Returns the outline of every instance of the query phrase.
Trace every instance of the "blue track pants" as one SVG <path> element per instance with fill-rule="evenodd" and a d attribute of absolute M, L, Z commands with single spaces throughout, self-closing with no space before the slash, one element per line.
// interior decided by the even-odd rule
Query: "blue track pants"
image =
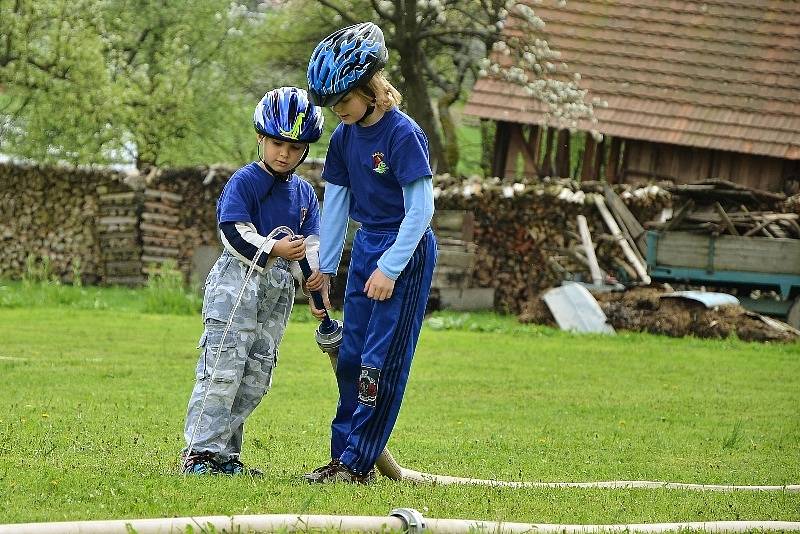
<path fill-rule="evenodd" d="M 378 258 L 395 242 L 398 233 L 390 231 L 375 231 L 362 228 L 357 231 L 353 244 L 344 303 L 344 331 L 336 371 L 339 393 L 337 412 L 332 424 L 331 454 L 354 472 L 364 474 L 371 470 L 387 443 L 400 409 L 423 319 L 437 256 L 437 247 L 434 234 L 430 229 L 426 231 L 406 267 L 396 281 L 392 297 L 380 302 L 368 298 L 363 288 L 377 265 Z"/>

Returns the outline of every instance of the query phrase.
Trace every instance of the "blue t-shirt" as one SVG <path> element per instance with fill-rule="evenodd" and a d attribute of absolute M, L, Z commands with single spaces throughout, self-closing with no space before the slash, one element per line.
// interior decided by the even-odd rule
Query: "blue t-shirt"
<path fill-rule="evenodd" d="M 402 188 L 420 178 L 432 175 L 428 158 L 428 141 L 422 129 L 408 115 L 392 107 L 376 124 L 366 127 L 341 123 L 332 135 L 322 175 L 324 181 L 351 189 L 350 217 L 370 229 L 398 229 L 405 215 L 404 202 Z"/>
<path fill-rule="evenodd" d="M 313 187 L 294 173 L 287 182 L 277 180 L 257 163 L 253 162 L 237 170 L 231 177 L 223 189 L 217 204 L 217 223 L 232 222 L 248 222 L 253 224 L 260 235 L 265 236 L 278 226 L 287 226 L 297 234 L 306 236 L 319 234 L 320 211 L 318 201 Z"/>

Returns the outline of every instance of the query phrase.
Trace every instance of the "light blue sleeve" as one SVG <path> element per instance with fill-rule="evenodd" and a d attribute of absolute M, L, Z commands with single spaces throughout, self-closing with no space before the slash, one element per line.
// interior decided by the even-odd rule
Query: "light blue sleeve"
<path fill-rule="evenodd" d="M 396 280 L 407 264 L 424 233 L 429 226 L 434 212 L 434 206 L 432 178 L 428 176 L 417 179 L 403 188 L 405 215 L 399 229 L 397 238 L 394 244 L 383 253 L 377 264 L 382 273 L 391 279 Z"/>
<path fill-rule="evenodd" d="M 336 275 L 343 251 L 349 217 L 350 191 L 348 187 L 337 185 L 326 182 L 320 229 L 320 272 Z"/>

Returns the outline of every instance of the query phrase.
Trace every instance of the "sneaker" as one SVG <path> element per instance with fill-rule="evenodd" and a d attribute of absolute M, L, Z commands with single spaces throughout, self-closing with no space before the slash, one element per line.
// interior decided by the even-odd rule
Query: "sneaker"
<path fill-rule="evenodd" d="M 218 464 L 221 473 L 224 474 L 233 476 L 242 475 L 248 475 L 254 477 L 263 477 L 263 472 L 257 469 L 245 467 L 239 459 L 234 457 L 224 462 Z"/>
<path fill-rule="evenodd" d="M 220 467 L 215 458 L 215 454 L 207 451 L 201 452 L 193 452 L 185 455 L 182 469 L 182 473 L 186 475 L 213 475 L 220 474 Z"/>
<path fill-rule="evenodd" d="M 357 474 L 351 471 L 337 459 L 333 459 L 328 465 L 319 468 L 305 476 L 306 480 L 310 483 L 323 483 L 344 482 L 358 484 L 369 484 L 375 481 L 376 477 L 374 468 L 364 475 Z"/>
<path fill-rule="evenodd" d="M 318 478 L 321 473 L 329 469 L 334 463 L 339 460 L 331 460 L 330 462 L 313 470 L 313 471 L 304 474 L 303 477 L 306 481 L 310 482 L 314 482 L 316 478 Z"/>

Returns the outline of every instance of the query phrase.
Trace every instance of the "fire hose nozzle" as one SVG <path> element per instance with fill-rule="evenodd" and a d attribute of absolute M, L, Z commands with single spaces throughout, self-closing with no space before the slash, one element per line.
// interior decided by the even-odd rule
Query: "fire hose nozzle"
<path fill-rule="evenodd" d="M 323 322 L 318 328 L 316 332 L 316 342 L 322 351 L 330 355 L 336 355 L 342 342 L 343 322 L 334 319 L 330 319 Z"/>

